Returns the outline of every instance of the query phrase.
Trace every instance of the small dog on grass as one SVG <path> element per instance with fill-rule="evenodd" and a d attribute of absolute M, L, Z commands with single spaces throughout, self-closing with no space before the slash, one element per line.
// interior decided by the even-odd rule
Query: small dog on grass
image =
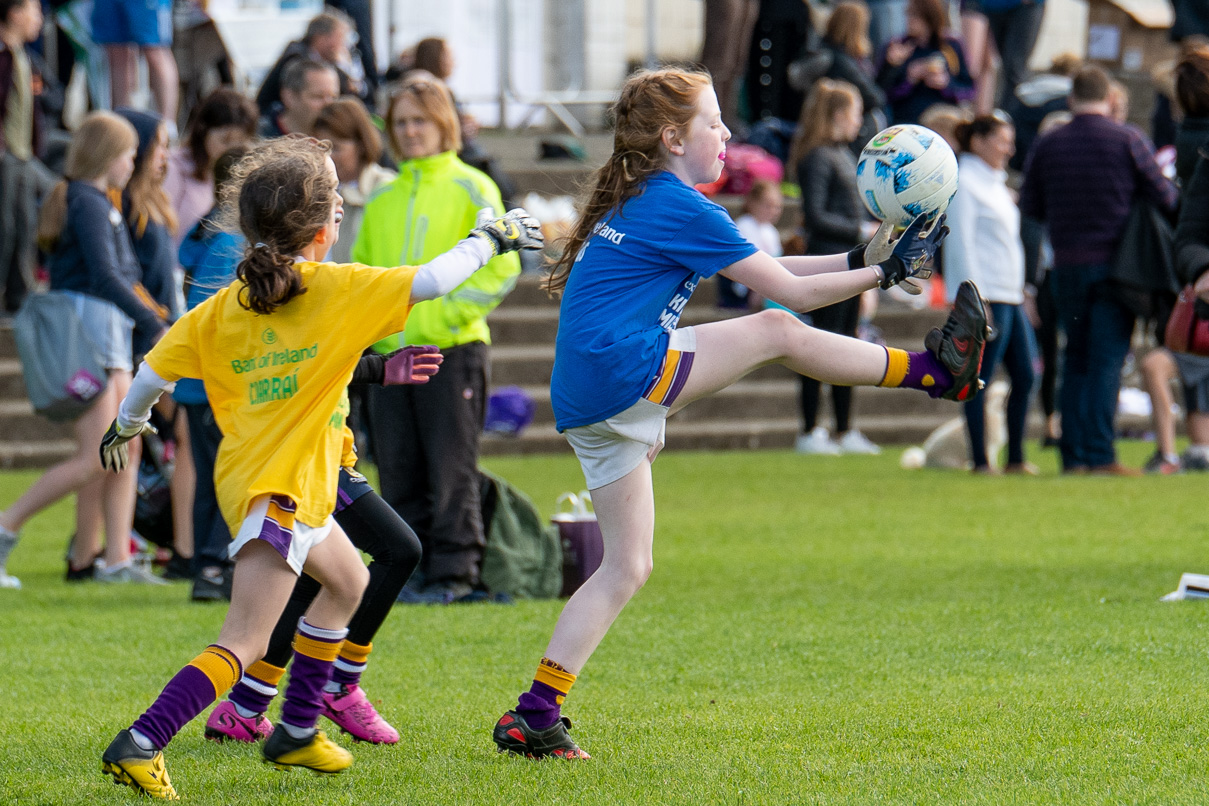
<path fill-rule="evenodd" d="M 918 469 L 923 468 L 968 470 L 972 467 L 970 443 L 964 416 L 959 416 L 941 425 L 930 434 L 922 446 L 912 446 L 903 452 L 900 463 L 904 469 Z M 1010 387 L 1006 380 L 993 382 L 984 392 L 986 404 L 985 422 L 987 451 L 991 466 L 997 468 L 1001 467 L 1000 455 L 1007 441 L 1006 403 Z"/>

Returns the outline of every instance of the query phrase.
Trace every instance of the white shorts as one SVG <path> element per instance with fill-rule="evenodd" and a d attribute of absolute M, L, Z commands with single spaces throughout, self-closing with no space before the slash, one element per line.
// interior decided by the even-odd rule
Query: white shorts
<path fill-rule="evenodd" d="M 235 558 L 240 549 L 253 540 L 262 539 L 275 549 L 297 574 L 301 574 L 310 551 L 329 535 L 334 524 L 330 515 L 321 526 L 313 527 L 294 521 L 296 505 L 286 496 L 264 494 L 254 499 L 238 533 L 234 537 L 229 549 L 229 557 Z"/>
<path fill-rule="evenodd" d="M 665 443 L 667 415 L 689 375 L 696 349 L 695 333 L 691 327 L 674 330 L 670 335 L 668 354 L 661 368 L 640 399 L 628 408 L 604 421 L 566 429 L 564 434 L 580 461 L 588 490 L 594 490 L 620 479 L 636 468 L 645 460 L 653 462 Z"/>

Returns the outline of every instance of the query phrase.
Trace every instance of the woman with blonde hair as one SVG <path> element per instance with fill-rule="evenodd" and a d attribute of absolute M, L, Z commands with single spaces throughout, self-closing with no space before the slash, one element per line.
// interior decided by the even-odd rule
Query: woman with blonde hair
<path fill-rule="evenodd" d="M 68 579 L 93 577 L 94 551 L 103 522 L 106 539 L 102 566 L 94 571 L 97 581 L 161 582 L 131 561 L 129 546 L 135 499 L 138 441 L 131 444 L 136 461 L 119 475 L 106 475 L 95 448 L 130 385 L 133 362 L 132 333 L 136 325 L 157 338 L 167 327 L 140 281 L 141 273 L 118 202 L 133 172 L 137 140 L 135 129 L 123 118 L 110 112 L 94 112 L 80 125 L 68 149 L 64 181 L 55 186 L 42 207 L 38 231 L 39 246 L 47 252 L 51 291 L 71 295 L 91 341 L 107 371 L 107 384 L 75 424 L 76 454 L 50 469 L 15 502 L 0 513 L 0 587 L 19 587 L 16 579 L 3 573 L 7 558 L 18 539 L 20 530 L 31 517 L 70 493 L 79 492 L 82 499 L 77 508 L 76 535 L 68 567 Z"/>
<path fill-rule="evenodd" d="M 516 254 L 501 255 L 445 296 L 416 305 L 404 331 L 377 342 L 373 349 L 385 355 L 405 345 L 435 345 L 446 356 L 441 373 L 425 386 L 370 387 L 367 394 L 372 451 L 379 468 L 382 496 L 416 531 L 423 547 L 422 565 L 400 600 L 445 603 L 469 597 L 479 588 L 484 534 L 480 503 L 480 481 L 477 465 L 487 394 L 490 334 L 486 317 L 513 288 L 521 265 Z M 449 249 L 473 226 L 479 209 L 504 210 L 499 189 L 487 175 L 466 164 L 458 155 L 462 142 L 457 111 L 447 85 L 425 73 L 406 78 L 390 99 L 386 117 L 386 134 L 399 161 L 399 177 L 380 189 L 367 205 L 351 258 L 366 265 L 392 265 L 398 262 L 421 263 Z"/>

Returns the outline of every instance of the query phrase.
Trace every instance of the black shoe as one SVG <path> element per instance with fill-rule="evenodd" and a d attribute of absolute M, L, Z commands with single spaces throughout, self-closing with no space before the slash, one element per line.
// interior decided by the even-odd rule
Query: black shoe
<path fill-rule="evenodd" d="M 493 731 L 493 739 L 500 752 L 508 752 L 530 758 L 539 759 L 549 756 L 572 760 L 580 759 L 585 760 L 590 759 L 589 755 L 575 744 L 568 733 L 571 723 L 568 718 L 562 717 L 550 727 L 541 731 L 533 730 L 521 715 L 514 710 L 510 710 L 500 718 Z"/>
<path fill-rule="evenodd" d="M 70 582 L 75 582 L 92 581 L 95 577 L 96 562 L 101 556 L 100 554 L 96 555 L 88 564 L 79 569 L 73 568 L 71 559 L 76 536 L 74 533 L 70 536 L 65 555 L 66 568 L 65 581 Z"/>
<path fill-rule="evenodd" d="M 166 580 L 189 580 L 193 578 L 191 571 L 192 558 L 186 557 L 176 553 L 173 553 L 170 559 L 164 565 L 162 578 Z"/>
<path fill-rule="evenodd" d="M 198 602 L 211 601 L 230 601 L 231 595 L 231 576 L 230 569 L 212 566 L 204 569 L 194 578 L 191 595 L 191 599 Z"/>
<path fill-rule="evenodd" d="M 66 564 L 65 581 L 70 582 L 81 582 L 94 580 L 96 567 L 95 560 L 79 570 L 72 567 L 70 559 L 68 559 Z"/>
<path fill-rule="evenodd" d="M 989 333 L 988 316 L 985 306 L 975 285 L 967 280 L 960 284 L 954 302 L 954 306 L 942 328 L 934 328 L 925 336 L 924 346 L 936 356 L 953 377 L 953 386 L 942 394 L 941 398 L 958 401 L 972 400 L 982 388 L 982 382 L 978 377 L 985 346 Z"/>

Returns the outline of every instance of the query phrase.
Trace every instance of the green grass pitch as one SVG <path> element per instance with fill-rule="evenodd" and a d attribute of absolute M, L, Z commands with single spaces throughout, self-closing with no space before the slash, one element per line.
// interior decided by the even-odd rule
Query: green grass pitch
<path fill-rule="evenodd" d="M 1209 602 L 1159 603 L 1184 571 L 1209 572 L 1209 512 L 1205 475 L 1133 479 L 1057 477 L 1050 452 L 1041 478 L 989 478 L 897 468 L 897 451 L 881 457 L 809 458 L 770 453 L 666 453 L 655 465 L 657 521 L 654 576 L 614 624 L 565 706 L 578 741 L 594 756 L 589 763 L 532 762 L 497 755 L 489 737 L 492 724 L 530 679 L 560 608 L 561 602 L 396 609 L 378 637 L 364 687 L 404 738 L 395 748 L 354 745 L 355 766 L 334 779 L 261 764 L 257 748 L 206 743 L 197 719 L 166 750 L 169 773 L 185 801 L 198 804 L 537 804 L 1204 803 L 1209 801 L 1209 658 L 1205 657 Z M 65 502 L 31 522 L 8 570 L 24 579 L 24 591 L 0 591 L 0 804 L 130 804 L 135 796 L 100 774 L 100 754 L 113 735 L 147 707 L 170 676 L 216 636 L 224 608 L 189 603 L 182 584 L 160 589 L 62 583 L 62 556 L 73 510 Z M 550 511 L 557 494 L 583 486 L 573 457 L 489 459 L 488 463 Z M 0 504 L 10 503 L 36 476 L 0 473 Z M 1123 459 L 1140 465 L 1150 446 L 1126 444 Z"/>

